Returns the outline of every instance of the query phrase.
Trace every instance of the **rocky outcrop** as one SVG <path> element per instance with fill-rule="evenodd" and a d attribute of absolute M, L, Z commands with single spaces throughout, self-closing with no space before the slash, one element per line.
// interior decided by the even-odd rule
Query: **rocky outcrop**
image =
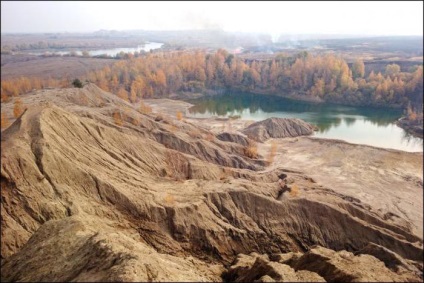
<path fill-rule="evenodd" d="M 316 273 L 304 270 L 296 271 L 288 265 L 277 262 L 270 261 L 266 255 L 261 255 L 254 253 L 248 255 L 240 254 L 236 259 L 228 270 L 223 273 L 223 279 L 227 282 L 327 282 L 321 276 Z"/>
<path fill-rule="evenodd" d="M 355 253 L 355 255 L 362 254 L 366 254 L 371 255 L 377 258 L 383 262 L 388 268 L 400 274 L 405 274 L 406 278 L 410 281 L 415 281 L 419 278 L 423 279 L 423 269 L 422 262 L 416 262 L 409 260 L 405 259 L 396 253 L 380 245 L 371 242 L 363 248 Z"/>
<path fill-rule="evenodd" d="M 224 280 L 232 282 L 415 282 L 422 281 L 422 277 L 407 275 L 400 275 L 392 271 L 385 266 L 383 262 L 370 255 L 361 255 L 357 256 L 347 251 L 336 251 L 318 246 L 316 246 L 302 255 L 291 253 L 275 255 L 270 259 L 265 255 L 261 255 L 254 253 L 247 255 L 240 254 L 228 270 L 223 275 Z"/>
<path fill-rule="evenodd" d="M 383 262 L 372 256 L 363 254 L 363 255 L 356 256 L 352 253 L 345 251 L 338 251 L 338 252 L 318 246 L 313 248 L 291 264 L 291 266 L 296 270 L 308 270 L 316 273 L 323 277 L 328 282 L 398 282 L 404 282 L 408 279 L 413 279 L 401 276 L 388 269 Z M 413 281 L 420 280 L 417 276 Z"/>
<path fill-rule="evenodd" d="M 61 105 L 33 105 L 1 135 L 1 231 L 2 281 L 202 281 L 218 281 L 224 269 L 240 254 L 269 254 L 271 259 L 248 259 L 251 273 L 242 275 L 236 267 L 229 277 L 235 279 L 240 276 L 254 280 L 320 281 L 323 274 L 304 267 L 297 269 L 302 254 L 315 244 L 336 250 L 359 251 L 372 242 L 393 251 L 403 259 L 418 262 L 422 257 L 422 240 L 410 232 L 407 227 L 395 225 L 372 213 L 356 199 L 350 198 L 317 184 L 301 172 L 288 171 L 281 168 L 258 171 L 260 167 L 253 161 L 240 155 L 237 151 L 242 145 L 220 141 L 208 141 L 192 134 L 195 126 L 182 122 L 174 133 L 168 121 L 128 110 L 122 126 L 112 123 L 112 105 L 81 107 Z M 280 187 L 283 178 L 289 187 L 298 186 L 297 196 Z M 368 265 L 381 266 L 369 260 Z M 137 118 L 139 123 L 130 123 Z"/>
<path fill-rule="evenodd" d="M 276 138 L 295 137 L 305 135 L 311 135 L 316 127 L 302 120 L 295 118 L 268 118 L 268 119 L 254 123 L 250 125 L 242 131 L 245 134 L 251 139 L 261 142 L 263 142 L 270 138 Z"/>

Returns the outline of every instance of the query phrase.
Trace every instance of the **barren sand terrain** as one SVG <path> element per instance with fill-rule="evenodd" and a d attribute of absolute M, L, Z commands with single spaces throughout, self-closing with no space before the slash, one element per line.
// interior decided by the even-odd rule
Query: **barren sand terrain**
<path fill-rule="evenodd" d="M 1 281 L 186 281 L 259 281 L 318 282 L 423 281 L 422 154 L 382 149 L 336 141 L 302 137 L 272 139 L 257 143 L 258 154 L 245 154 L 253 141 L 242 133 L 250 122 L 239 120 L 176 118 L 177 111 L 185 111 L 190 104 L 168 100 L 143 101 L 153 107 L 153 113 L 140 113 L 138 107 L 100 89 L 91 83 L 81 88 L 39 90 L 20 97 L 28 109 L 6 129 L 1 132 Z M 296 121 L 289 119 L 274 124 L 276 129 L 263 127 L 272 136 L 277 132 L 302 133 L 303 129 Z M 13 101 L 1 104 L 1 111 L 11 116 Z M 272 163 L 267 158 L 273 143 L 277 149 Z"/>
<path fill-rule="evenodd" d="M 360 200 L 369 206 L 375 212 L 380 214 L 389 221 L 396 222 L 412 223 L 411 229 L 418 236 L 423 238 L 423 153 L 412 153 L 363 145 L 352 144 L 341 140 L 324 139 L 309 137 L 295 137 L 297 138 L 270 139 L 264 143 L 259 143 L 259 152 L 263 157 L 268 155 L 272 142 L 277 144 L 277 154 L 272 165 L 268 170 L 281 167 L 304 173 L 311 177 L 317 182 L 339 192 Z M 238 119 L 234 120 L 225 118 L 214 117 L 216 118 L 186 118 L 192 123 L 205 128 L 217 134 L 228 131 L 239 132 L 254 122 L 252 121 Z M 145 100 L 156 112 L 167 113 L 171 116 L 180 111 L 189 115 L 188 110 L 192 105 L 186 102 L 166 99 Z"/>

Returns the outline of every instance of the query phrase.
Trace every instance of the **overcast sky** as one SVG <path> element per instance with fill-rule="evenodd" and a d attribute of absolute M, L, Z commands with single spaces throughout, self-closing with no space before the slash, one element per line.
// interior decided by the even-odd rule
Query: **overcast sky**
<path fill-rule="evenodd" d="M 102 29 L 127 30 L 135 29 L 154 30 L 164 30 L 218 28 L 228 31 L 259 32 L 275 34 L 339 34 L 384 35 L 423 35 L 423 1 L 375 2 L 238 2 L 113 2 L 57 2 L 35 1 L 31 2 L 1 1 L 1 33 L 28 32 L 90 32 Z"/>

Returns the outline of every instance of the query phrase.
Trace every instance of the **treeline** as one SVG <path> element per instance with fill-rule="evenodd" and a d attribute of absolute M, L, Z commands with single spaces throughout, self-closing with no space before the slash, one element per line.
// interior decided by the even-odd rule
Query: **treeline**
<path fill-rule="evenodd" d="M 134 102 L 144 97 L 162 97 L 167 96 L 171 93 L 184 91 L 199 92 L 209 89 L 226 88 L 261 93 L 271 93 L 294 94 L 300 96 L 317 97 L 325 101 L 358 105 L 366 105 L 400 107 L 406 107 L 409 103 L 417 108 L 421 108 L 423 89 L 423 66 L 416 66 L 412 72 L 401 72 L 400 66 L 395 64 L 388 64 L 384 74 L 371 72 L 366 78 L 364 63 L 358 59 L 351 67 L 340 57 L 332 55 L 313 56 L 303 52 L 293 57 L 279 56 L 269 61 L 247 61 L 236 57 L 221 49 L 213 54 L 208 54 L 201 52 L 152 53 L 141 57 L 119 62 L 111 66 L 98 71 L 91 72 L 86 78 L 99 85 L 102 89 L 116 93 L 120 96 Z"/>
<path fill-rule="evenodd" d="M 244 60 L 230 54 L 224 50 L 219 50 L 212 55 L 201 51 L 187 52 L 150 53 L 138 57 L 130 56 L 127 60 L 123 60 L 99 70 L 88 73 L 85 79 L 95 83 L 102 89 L 115 93 L 122 98 L 134 102 L 143 98 L 160 97 L 165 97 L 172 93 L 185 92 L 200 92 L 206 89 L 234 89 L 258 93 L 286 94 L 311 98 L 318 98 L 325 101 L 357 105 L 365 105 L 399 107 L 406 107 L 409 103 L 415 109 L 422 109 L 423 83 L 423 66 L 417 66 L 410 72 L 402 72 L 399 66 L 395 64 L 388 64 L 384 73 L 376 73 L 372 72 L 366 77 L 364 63 L 359 59 L 350 66 L 340 56 L 330 55 L 323 55 L 313 56 L 304 51 L 294 56 L 277 55 L 273 60 L 260 61 L 256 60 Z M 4 92 L 6 96 L 11 95 L 10 90 L 11 86 L 4 87 L 2 80 L 2 100 Z"/>
<path fill-rule="evenodd" d="M 24 94 L 32 90 L 37 89 L 61 87 L 69 87 L 71 84 L 68 78 L 64 78 L 60 80 L 51 78 L 45 79 L 46 78 L 30 77 L 20 77 L 20 78 L 1 80 L 1 102 L 8 102 L 11 97 L 17 96 L 21 94 Z"/>

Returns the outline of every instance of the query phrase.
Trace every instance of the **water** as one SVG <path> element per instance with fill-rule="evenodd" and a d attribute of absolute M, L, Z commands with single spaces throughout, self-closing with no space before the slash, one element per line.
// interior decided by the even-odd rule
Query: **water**
<path fill-rule="evenodd" d="M 104 49 L 92 50 L 88 51 L 90 55 L 91 56 L 106 55 L 110 56 L 114 56 L 121 52 L 128 53 L 134 53 L 136 50 L 137 52 L 144 51 L 148 52 L 151 50 L 157 49 L 162 47 L 163 43 L 151 42 L 145 43 L 147 44 L 136 46 L 138 47 L 126 48 L 120 48 Z M 69 51 L 51 51 L 51 53 L 53 53 L 63 55 L 68 55 L 71 51 L 67 50 Z M 35 55 L 41 55 L 47 52 L 34 52 L 28 54 Z M 75 51 L 77 55 L 82 55 L 82 51 Z"/>
<path fill-rule="evenodd" d="M 312 136 L 323 138 L 341 139 L 351 143 L 372 145 L 379 147 L 397 149 L 412 152 L 423 152 L 423 140 L 409 134 L 401 128 L 395 125 L 395 121 L 402 115 L 402 110 L 361 107 L 355 107 L 327 104 L 319 104 L 292 100 L 275 96 L 251 94 L 247 93 L 228 93 L 221 96 L 209 97 L 188 101 L 196 106 L 189 109 L 189 116 L 195 117 L 230 116 L 239 115 L 243 119 L 259 121 L 270 117 L 291 118 L 299 118 L 317 126 L 319 130 Z"/>

